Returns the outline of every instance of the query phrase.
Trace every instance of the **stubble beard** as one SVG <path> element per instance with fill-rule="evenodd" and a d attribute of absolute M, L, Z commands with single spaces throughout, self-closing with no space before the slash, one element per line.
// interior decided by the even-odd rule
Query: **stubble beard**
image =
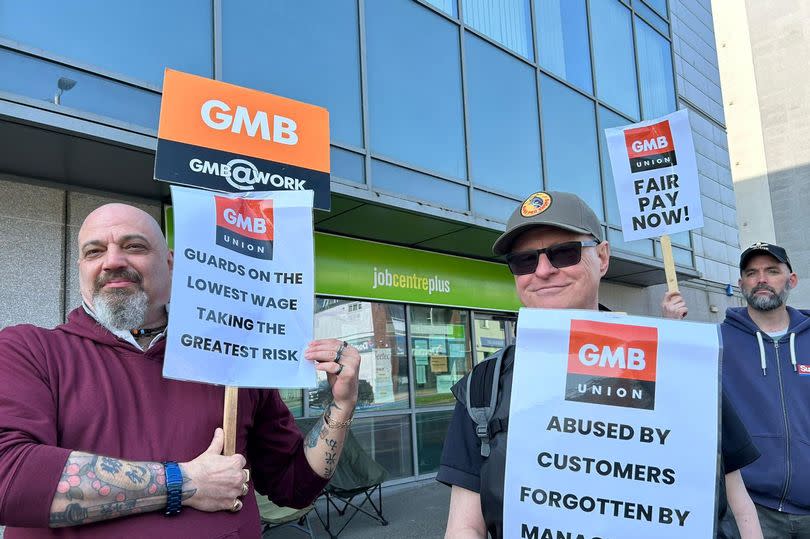
<path fill-rule="evenodd" d="M 754 287 L 749 291 L 742 289 L 742 293 L 750 307 L 756 310 L 766 312 L 774 310 L 785 304 L 789 296 L 791 288 L 791 282 L 787 281 L 782 292 L 778 293 L 772 287 L 765 285 L 758 285 Z M 772 293 L 768 296 L 760 296 L 755 293 L 761 290 L 766 290 Z"/>

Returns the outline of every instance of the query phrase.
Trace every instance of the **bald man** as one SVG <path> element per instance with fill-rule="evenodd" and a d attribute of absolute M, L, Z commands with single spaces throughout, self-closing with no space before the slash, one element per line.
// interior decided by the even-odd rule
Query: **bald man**
<path fill-rule="evenodd" d="M 359 352 L 332 338 L 311 342 L 304 355 L 327 373 L 335 400 L 304 441 L 277 390 L 240 390 L 237 424 L 237 454 L 224 457 L 222 423 L 223 387 L 162 379 L 162 369 L 173 258 L 157 222 L 142 210 L 123 204 L 109 204 L 96 209 L 86 218 L 79 232 L 79 272 L 83 305 L 71 312 L 66 323 L 50 330 L 29 325 L 11 327 L 0 332 L 0 524 L 7 524 L 6 539 L 55 537 L 200 538 L 261 537 L 254 488 L 280 505 L 302 507 L 311 503 L 333 474 L 356 403 Z"/>

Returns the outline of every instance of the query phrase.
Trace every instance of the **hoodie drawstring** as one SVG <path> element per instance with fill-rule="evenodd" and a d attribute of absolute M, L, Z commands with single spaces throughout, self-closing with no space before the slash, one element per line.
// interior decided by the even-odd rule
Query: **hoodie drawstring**
<path fill-rule="evenodd" d="M 793 367 L 794 371 L 797 371 L 797 366 L 795 350 L 795 333 L 790 333 L 790 347 L 791 363 Z"/>
<path fill-rule="evenodd" d="M 763 376 L 766 376 L 766 360 L 765 353 L 764 344 L 761 332 L 757 330 L 756 336 L 759 348 L 761 368 L 763 372 Z"/>

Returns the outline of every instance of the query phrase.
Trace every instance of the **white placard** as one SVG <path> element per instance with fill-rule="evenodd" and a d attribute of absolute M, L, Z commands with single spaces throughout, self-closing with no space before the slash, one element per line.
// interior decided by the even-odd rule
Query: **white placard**
<path fill-rule="evenodd" d="M 314 277 L 312 206 L 312 191 L 271 192 L 243 194 L 225 194 L 172 186 L 175 250 L 170 312 L 163 376 L 170 378 L 242 387 L 313 387 L 316 383 L 314 365 L 303 357 L 304 350 L 313 337 Z"/>
<path fill-rule="evenodd" d="M 683 109 L 663 117 L 621 127 L 605 129 L 606 138 L 621 219 L 624 240 L 628 241 L 674 234 L 703 226 L 703 216 L 700 197 L 700 188 L 691 130 L 687 111 Z"/>
<path fill-rule="evenodd" d="M 504 504 L 504 537 L 580 537 L 610 539 L 709 539 L 714 537 L 718 447 L 719 366 L 719 341 L 716 325 L 584 311 L 520 309 L 509 421 Z"/>

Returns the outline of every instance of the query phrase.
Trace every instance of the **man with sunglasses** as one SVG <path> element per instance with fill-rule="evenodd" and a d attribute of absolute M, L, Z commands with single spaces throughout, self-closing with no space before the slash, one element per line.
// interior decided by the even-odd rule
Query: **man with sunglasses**
<path fill-rule="evenodd" d="M 533 308 L 602 310 L 598 297 L 600 280 L 608 270 L 610 251 L 599 220 L 591 209 L 576 195 L 563 192 L 539 192 L 531 195 L 515 210 L 507 223 L 506 230 L 493 244 L 493 253 L 504 256 L 515 279 L 517 294 L 523 306 Z M 437 480 L 452 487 L 446 537 L 454 539 L 503 537 L 503 503 L 507 433 L 514 347 L 510 346 L 499 351 L 476 367 L 452 388 L 457 402 L 446 438 Z M 762 539 L 753 506 L 736 469 L 759 456 L 744 428 L 723 397 L 723 455 L 734 455 L 734 466 L 725 466 L 726 475 L 719 474 L 721 516 L 730 504 L 745 539 Z"/>

